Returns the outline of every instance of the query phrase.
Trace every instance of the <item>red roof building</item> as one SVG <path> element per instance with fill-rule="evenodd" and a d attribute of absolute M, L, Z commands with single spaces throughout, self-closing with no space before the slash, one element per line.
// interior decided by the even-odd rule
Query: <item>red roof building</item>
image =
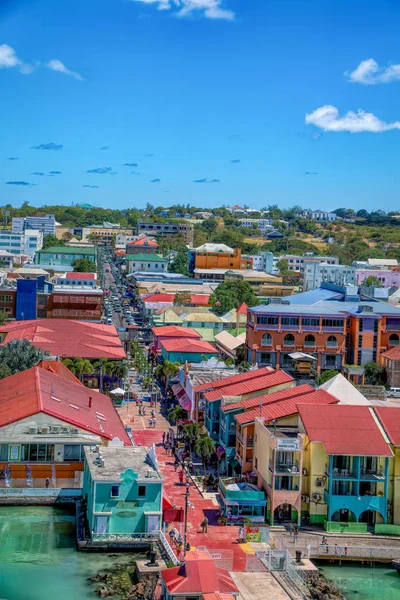
<path fill-rule="evenodd" d="M 67 272 L 65 276 L 65 279 L 70 280 L 79 280 L 77 279 L 86 280 L 95 280 L 97 276 L 93 273 L 72 272 Z"/>
<path fill-rule="evenodd" d="M 263 368 L 247 371 L 233 376 L 225 377 L 219 379 L 194 386 L 194 391 L 198 392 L 201 391 L 211 390 L 246 381 L 260 377 L 272 372 L 276 371 L 270 367 Z"/>
<path fill-rule="evenodd" d="M 0 380 L 0 424 L 1 438 L 5 435 L 2 429 L 10 425 L 24 420 L 37 421 L 38 415 L 45 415 L 52 422 L 51 417 L 63 424 L 77 428 L 75 437 L 83 438 L 82 433 L 88 433 L 93 435 L 93 439 L 88 438 L 89 442 L 94 443 L 97 436 L 100 440 L 111 440 L 118 437 L 125 445 L 132 446 L 131 441 L 109 397 L 92 390 L 69 378 L 54 373 L 40 366 L 32 368 Z M 66 442 L 65 436 L 52 434 L 52 442 Z M 46 435 L 41 434 L 41 442 L 47 442 Z M 68 443 L 76 443 L 73 437 L 69 436 Z M 49 367 L 49 361 L 45 361 L 45 366 Z M 16 428 L 8 435 L 12 436 Z"/>
<path fill-rule="evenodd" d="M 171 598 L 187 596 L 204 597 L 204 594 L 216 594 L 214 593 L 229 594 L 235 596 L 239 595 L 239 590 L 228 571 L 220 567 L 217 567 L 214 561 L 207 552 L 194 551 L 187 553 L 184 565 L 162 570 L 161 569 L 162 584 L 167 596 Z"/>
<path fill-rule="evenodd" d="M 389 457 L 393 455 L 387 442 L 374 416 L 372 407 L 344 405 L 322 406 L 299 404 L 298 408 L 300 417 L 310 442 L 321 442 L 328 455 L 378 456 Z"/>
<path fill-rule="evenodd" d="M 304 384 L 299 386 L 286 389 L 264 395 L 257 396 L 250 399 L 224 405 L 221 409 L 223 413 L 235 410 L 241 409 L 248 411 L 254 408 L 259 408 L 260 404 L 264 405 L 285 400 L 292 397 L 298 397 L 304 394 L 309 394 L 315 391 L 315 388 L 307 384 Z"/>
<path fill-rule="evenodd" d="M 83 385 L 79 379 L 66 367 L 62 361 L 58 360 L 41 360 L 37 366 L 42 368 L 61 377 L 63 377 L 80 385 Z"/>
<path fill-rule="evenodd" d="M 49 352 L 50 356 L 56 356 L 73 358 L 78 357 L 93 359 L 105 358 L 118 360 L 126 358 L 125 352 L 115 327 L 107 325 L 67 319 L 44 319 L 42 320 L 31 320 L 10 322 L 0 325 L 0 335 L 2 339 L 1 346 L 15 339 L 26 339 L 35 346 Z"/>
<path fill-rule="evenodd" d="M 247 314 L 248 306 L 244 301 L 238 308 L 237 310 L 237 314 Z"/>
<path fill-rule="evenodd" d="M 375 406 L 374 410 L 390 441 L 394 446 L 400 446 L 400 407 L 398 406 L 382 407 L 384 406 Z"/>
<path fill-rule="evenodd" d="M 174 339 L 165 339 L 161 340 L 161 345 L 164 350 L 168 353 L 172 353 L 189 354 L 195 353 L 208 354 L 218 354 L 218 352 L 212 345 L 207 342 L 201 341 L 197 339 L 185 338 L 176 338 Z"/>
<path fill-rule="evenodd" d="M 152 332 L 154 337 L 153 341 L 153 345 L 150 350 L 155 354 L 161 354 L 161 341 L 168 339 L 176 339 L 183 338 L 188 339 L 201 340 L 201 336 L 198 332 L 191 328 L 182 327 L 173 325 L 174 326 L 167 326 L 153 327 Z"/>
<path fill-rule="evenodd" d="M 129 242 L 128 242 L 127 246 L 137 248 L 147 247 L 158 248 L 159 246 L 156 241 L 153 240 L 146 237 L 141 237 L 136 240 Z"/>
<path fill-rule="evenodd" d="M 226 378 L 226 385 L 205 393 L 204 398 L 209 402 L 213 402 L 220 399 L 224 396 L 245 396 L 249 394 L 256 395 L 256 392 L 261 392 L 265 390 L 286 384 L 294 384 L 294 379 L 283 370 L 275 371 L 273 370 L 261 377 L 251 378 L 248 380 L 234 384 L 229 383 L 230 378 Z"/>

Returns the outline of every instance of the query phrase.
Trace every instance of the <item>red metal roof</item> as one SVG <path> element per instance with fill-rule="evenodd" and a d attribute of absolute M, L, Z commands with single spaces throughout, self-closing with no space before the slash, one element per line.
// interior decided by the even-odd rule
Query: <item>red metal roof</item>
<path fill-rule="evenodd" d="M 375 406 L 374 410 L 386 433 L 392 444 L 398 446 L 400 445 L 400 406 L 391 406 L 387 407 L 379 406 Z"/>
<path fill-rule="evenodd" d="M 117 436 L 126 445 L 131 445 L 130 439 L 109 397 L 92 390 L 80 384 L 55 374 L 43 368 L 37 366 L 0 380 L 0 428 L 39 413 L 44 413 L 54 417 L 66 423 L 110 440 Z M 92 407 L 89 406 L 89 398 L 92 398 Z"/>
<path fill-rule="evenodd" d="M 109 359 L 122 359 L 126 357 L 123 347 L 115 326 L 65 319 L 43 319 L 11 322 L 0 325 L 0 332 L 7 334 L 0 346 L 15 339 L 27 339 L 35 346 L 49 352 L 51 356 L 92 358 L 97 360 L 101 357 Z"/>
<path fill-rule="evenodd" d="M 235 420 L 241 425 L 254 422 L 257 417 L 263 417 L 267 422 L 299 413 L 298 406 L 300 403 L 305 404 L 318 405 L 333 404 L 338 403 L 338 399 L 324 390 L 313 390 L 313 393 L 307 393 L 273 402 L 272 404 L 266 404 L 262 406 L 261 413 L 259 408 L 255 408 L 235 416 Z"/>
<path fill-rule="evenodd" d="M 167 352 L 195 353 L 219 354 L 218 352 L 212 345 L 207 342 L 195 339 L 181 338 L 173 338 L 169 339 L 161 340 L 161 344 Z"/>
<path fill-rule="evenodd" d="M 275 372 L 275 369 L 267 367 L 248 371 L 236 375 L 228 376 L 218 379 L 214 381 L 208 382 L 193 387 L 194 391 L 199 391 L 215 389 L 229 385 L 242 382 L 259 377 L 263 376 L 269 373 Z"/>
<path fill-rule="evenodd" d="M 297 397 L 304 394 L 308 394 L 315 391 L 315 388 L 307 384 L 304 384 L 297 387 L 289 388 L 268 394 L 264 394 L 253 398 L 230 404 L 227 404 L 220 409 L 224 412 L 240 409 L 249 410 L 260 406 L 260 403 L 265 404 L 269 404 L 283 400 L 292 397 Z"/>
<path fill-rule="evenodd" d="M 268 389 L 269 388 L 286 383 L 292 382 L 293 378 L 284 371 L 279 370 L 274 372 L 269 373 L 263 376 L 236 384 L 231 385 L 227 385 L 211 391 L 204 394 L 204 398 L 210 402 L 218 400 L 223 396 L 238 396 Z"/>
<path fill-rule="evenodd" d="M 55 374 L 75 382 L 79 384 L 79 385 L 83 385 L 77 377 L 64 365 L 62 361 L 58 360 L 41 360 L 37 366 Z"/>
<path fill-rule="evenodd" d="M 161 337 L 180 338 L 178 337 L 188 338 L 201 339 L 201 335 L 197 332 L 191 328 L 182 327 L 180 326 L 173 325 L 171 326 L 161 326 L 152 328 L 152 333 L 157 337 Z"/>
<path fill-rule="evenodd" d="M 168 590 L 172 594 L 191 594 L 200 595 L 206 593 L 213 593 L 217 592 L 228 593 L 240 593 L 232 578 L 227 570 L 216 566 L 214 561 L 207 552 L 194 551 L 187 553 L 184 565 L 162 570 L 161 575 Z"/>
<path fill-rule="evenodd" d="M 93 273 L 72 272 L 71 272 L 67 272 L 69 273 L 66 273 L 66 279 L 73 279 L 90 280 L 94 280 L 95 278 L 95 274 Z"/>
<path fill-rule="evenodd" d="M 158 245 L 155 241 L 150 239 L 146 237 L 143 237 L 136 240 L 132 241 L 127 244 L 129 246 L 140 247 L 149 246 L 154 247 L 158 247 Z"/>
<path fill-rule="evenodd" d="M 244 301 L 238 308 L 237 310 L 237 314 L 247 314 L 248 306 Z"/>
<path fill-rule="evenodd" d="M 155 303 L 173 303 L 175 298 L 175 294 L 161 293 L 155 293 L 143 298 L 144 303 L 150 302 Z M 191 304 L 201 304 L 207 305 L 209 302 L 209 295 L 190 295 Z"/>
<path fill-rule="evenodd" d="M 203 600 L 234 600 L 234 596 L 233 595 L 229 593 L 224 593 L 216 592 L 214 593 L 207 593 L 202 595 Z"/>
<path fill-rule="evenodd" d="M 321 442 L 328 454 L 348 455 L 393 456 L 390 448 L 379 428 L 373 414 L 372 408 L 367 406 L 338 405 L 328 406 L 314 406 L 299 404 L 299 413 L 310 441 L 315 442 Z"/>
<path fill-rule="evenodd" d="M 384 359 L 388 358 L 392 360 L 400 360 L 400 346 L 396 346 L 388 351 L 383 353 L 382 356 Z"/>

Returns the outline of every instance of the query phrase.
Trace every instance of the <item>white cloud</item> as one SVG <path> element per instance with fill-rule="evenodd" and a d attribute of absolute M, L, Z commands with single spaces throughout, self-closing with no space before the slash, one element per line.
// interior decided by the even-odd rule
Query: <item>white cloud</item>
<path fill-rule="evenodd" d="M 60 60 L 54 59 L 50 61 L 45 65 L 50 69 L 70 76 L 71 76 L 81 81 L 84 79 L 78 72 L 68 69 Z"/>
<path fill-rule="evenodd" d="M 21 64 L 21 62 L 18 58 L 16 54 L 14 49 L 6 44 L 2 44 L 4 45 L 0 45 L 0 68 L 9 68 L 17 66 Z"/>
<path fill-rule="evenodd" d="M 374 59 L 370 58 L 361 62 L 355 70 L 351 72 L 347 71 L 343 74 L 348 77 L 349 81 L 353 83 L 359 83 L 367 85 L 372 85 L 382 83 L 389 83 L 393 81 L 400 80 L 400 64 L 389 65 L 387 68 L 380 67 Z"/>
<path fill-rule="evenodd" d="M 177 15 L 182 16 L 186 16 L 196 11 L 201 11 L 206 18 L 216 19 L 234 20 L 235 16 L 233 11 L 223 8 L 224 0 L 133 0 L 133 1 L 156 6 L 158 10 L 166 10 L 175 9 Z"/>
<path fill-rule="evenodd" d="M 325 131 L 341 132 L 345 131 L 353 133 L 366 132 L 379 133 L 395 129 L 400 129 L 400 121 L 389 123 L 382 121 L 373 114 L 364 111 L 360 109 L 356 112 L 350 111 L 346 113 L 343 117 L 340 117 L 338 108 L 331 105 L 325 105 L 306 115 L 305 120 L 306 124 L 310 125 L 314 125 Z"/>

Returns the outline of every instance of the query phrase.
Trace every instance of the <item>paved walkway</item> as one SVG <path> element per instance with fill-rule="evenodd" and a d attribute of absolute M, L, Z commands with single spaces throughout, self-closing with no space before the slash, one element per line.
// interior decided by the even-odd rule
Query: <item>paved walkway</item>
<path fill-rule="evenodd" d="M 246 567 L 246 556 L 244 550 L 237 541 L 238 528 L 234 526 L 221 526 L 217 524 L 216 515 L 218 508 L 214 503 L 213 499 L 204 499 L 195 486 L 191 484 L 190 491 L 188 517 L 188 541 L 192 547 L 205 546 L 210 550 L 219 551 L 222 560 L 233 563 L 229 570 L 238 571 L 244 571 Z M 165 478 L 164 488 L 165 494 L 174 506 L 185 507 L 185 486 L 179 485 L 178 476 L 174 469 L 172 457 L 166 455 L 162 443 L 162 429 L 149 429 L 133 430 L 133 436 L 136 444 L 150 446 L 155 443 L 160 470 Z M 201 533 L 200 523 L 206 515 L 209 521 L 208 533 Z M 176 525 L 179 531 L 179 524 Z"/>

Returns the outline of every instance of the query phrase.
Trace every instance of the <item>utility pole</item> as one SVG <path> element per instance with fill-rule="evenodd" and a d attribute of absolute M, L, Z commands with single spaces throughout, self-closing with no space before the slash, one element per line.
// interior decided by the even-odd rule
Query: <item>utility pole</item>
<path fill-rule="evenodd" d="M 190 495 L 189 490 L 190 485 L 187 480 L 186 483 L 185 504 L 185 509 L 184 530 L 184 557 L 186 556 L 187 548 L 187 522 L 188 514 L 189 500 L 188 500 Z"/>

